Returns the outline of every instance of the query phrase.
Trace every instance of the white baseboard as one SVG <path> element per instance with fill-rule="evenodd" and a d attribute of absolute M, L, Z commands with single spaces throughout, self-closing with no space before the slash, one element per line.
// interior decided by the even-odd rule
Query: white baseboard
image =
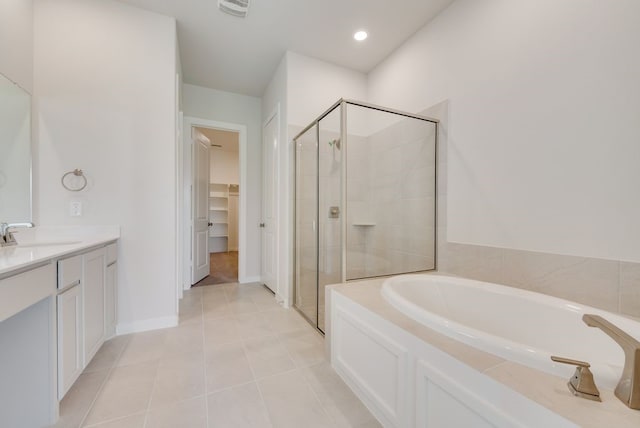
<path fill-rule="evenodd" d="M 173 316 L 137 321 L 130 323 L 118 323 L 116 330 L 116 335 L 121 335 L 141 332 L 159 329 L 174 327 L 178 325 L 178 315 Z"/>
<path fill-rule="evenodd" d="M 276 300 L 283 308 L 288 309 L 291 307 L 291 306 L 288 301 L 278 294 L 276 292 L 276 297 L 275 295 Z"/>
<path fill-rule="evenodd" d="M 252 276 L 250 277 L 246 277 L 239 279 L 239 282 L 242 284 L 254 282 L 261 282 L 261 277 L 259 276 Z"/>

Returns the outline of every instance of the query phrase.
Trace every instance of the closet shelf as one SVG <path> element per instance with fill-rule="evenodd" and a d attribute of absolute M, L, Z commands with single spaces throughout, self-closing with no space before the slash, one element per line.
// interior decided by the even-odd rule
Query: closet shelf
<path fill-rule="evenodd" d="M 231 245 L 237 249 L 237 241 L 238 231 L 237 220 L 238 186 L 226 183 L 209 183 L 209 204 L 208 208 L 209 222 L 213 225 L 209 231 L 208 236 L 210 240 L 210 252 L 218 252 L 229 251 Z"/>

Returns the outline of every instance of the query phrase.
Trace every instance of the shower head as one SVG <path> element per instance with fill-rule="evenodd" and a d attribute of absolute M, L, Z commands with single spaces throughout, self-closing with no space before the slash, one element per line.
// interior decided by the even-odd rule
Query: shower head
<path fill-rule="evenodd" d="M 335 139 L 330 141 L 329 142 L 329 146 L 336 148 L 339 150 L 340 150 L 341 146 L 341 140 L 339 139 Z"/>

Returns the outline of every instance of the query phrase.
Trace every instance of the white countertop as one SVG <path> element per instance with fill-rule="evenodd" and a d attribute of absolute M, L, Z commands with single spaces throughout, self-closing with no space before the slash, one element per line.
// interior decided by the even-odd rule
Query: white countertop
<path fill-rule="evenodd" d="M 64 256 L 117 240 L 120 236 L 119 226 L 93 226 L 91 227 L 38 227 L 31 229 L 19 229 L 13 233 L 19 245 L 0 248 L 0 276 L 8 276 L 14 271 L 20 271 L 29 266 L 64 257 Z"/>

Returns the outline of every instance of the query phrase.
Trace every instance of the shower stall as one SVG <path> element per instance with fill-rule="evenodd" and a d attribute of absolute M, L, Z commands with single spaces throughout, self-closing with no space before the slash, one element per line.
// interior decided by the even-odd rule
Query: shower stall
<path fill-rule="evenodd" d="M 360 279 L 436 269 L 436 164 L 437 120 L 356 101 L 342 99 L 337 102 L 295 137 L 295 250 L 294 305 L 311 323 L 324 333 L 325 286 Z"/>

